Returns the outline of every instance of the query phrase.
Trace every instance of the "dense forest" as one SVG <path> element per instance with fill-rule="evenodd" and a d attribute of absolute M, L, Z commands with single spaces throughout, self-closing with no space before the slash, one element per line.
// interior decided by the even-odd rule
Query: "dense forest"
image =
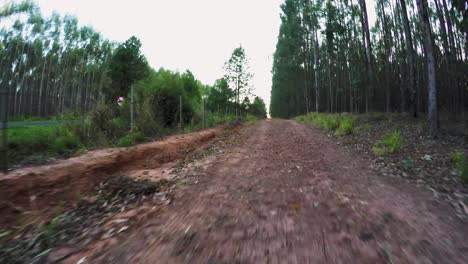
<path fill-rule="evenodd" d="M 370 26 L 365 0 L 287 0 L 282 4 L 281 24 L 272 68 L 273 80 L 271 95 L 270 113 L 272 117 L 288 118 L 313 111 L 330 112 L 346 112 L 359 113 L 372 111 L 409 113 L 417 117 L 422 114 L 427 115 L 430 122 L 432 135 L 436 137 L 439 116 L 456 120 L 465 119 L 468 103 L 468 10 L 464 0 L 418 0 L 414 1 L 398 0 L 375 0 L 376 23 Z"/>
<path fill-rule="evenodd" d="M 186 122 L 195 122 L 191 119 L 200 119 L 204 100 L 207 111 L 224 115 L 234 115 L 240 109 L 239 113 L 256 115 L 266 117 L 263 100 L 248 93 L 239 93 L 239 87 L 233 82 L 227 66 L 226 75 L 221 77 L 214 85 L 204 85 L 190 72 L 179 73 L 163 69 L 155 70 L 150 67 L 140 49 L 142 45 L 137 37 L 132 37 L 123 43 L 119 43 L 108 40 L 89 26 L 80 26 L 77 18 L 69 15 L 61 16 L 55 12 L 51 17 L 43 17 L 37 5 L 32 0 L 18 3 L 8 3 L 0 9 L 0 63 L 1 71 L 0 85 L 8 107 L 8 115 L 10 119 L 39 118 L 47 118 L 70 113 L 84 114 L 94 110 L 101 102 L 116 108 L 118 96 L 129 98 L 131 86 L 135 87 L 135 102 L 138 110 L 136 114 L 140 116 L 151 110 L 151 115 L 164 125 L 171 126 L 178 124 L 180 117 Z M 229 61 L 240 56 L 245 56 L 245 52 L 241 47 L 233 52 L 233 57 L 226 62 L 226 66 L 232 65 Z M 247 83 L 240 85 L 247 87 Z M 243 64 L 247 63 L 244 58 Z"/>

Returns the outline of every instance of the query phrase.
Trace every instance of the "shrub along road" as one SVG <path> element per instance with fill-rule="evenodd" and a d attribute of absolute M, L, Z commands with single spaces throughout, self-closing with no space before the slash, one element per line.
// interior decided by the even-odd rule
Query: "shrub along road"
<path fill-rule="evenodd" d="M 242 128 L 237 136 L 231 137 L 232 143 L 229 147 L 220 148 L 213 154 L 190 163 L 178 173 L 178 182 L 172 192 L 174 199 L 165 209 L 138 224 L 136 228 L 107 249 L 101 249 L 93 256 L 80 254 L 69 260 L 79 260 L 84 256 L 93 263 L 464 263 L 468 257 L 468 230 L 465 223 L 456 217 L 453 209 L 446 203 L 433 200 L 430 192 L 407 183 L 398 178 L 387 178 L 370 169 L 370 162 L 356 153 L 337 144 L 317 129 L 307 127 L 293 121 L 277 120 L 265 120 Z"/>

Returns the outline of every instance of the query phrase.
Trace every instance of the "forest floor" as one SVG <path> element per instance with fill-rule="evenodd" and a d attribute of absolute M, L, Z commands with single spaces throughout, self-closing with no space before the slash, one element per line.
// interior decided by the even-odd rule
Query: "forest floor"
<path fill-rule="evenodd" d="M 12 238 L 8 227 L 12 222 L 2 224 L 5 231 L 0 232 L 0 260 L 21 256 L 29 256 L 28 262 L 101 263 L 464 263 L 468 257 L 468 223 L 460 211 L 421 182 L 408 180 L 407 176 L 389 177 L 397 172 L 379 164 L 361 149 L 360 141 L 345 142 L 327 134 L 317 128 L 286 120 L 266 120 L 215 132 L 216 136 L 201 139 L 182 148 L 176 143 L 173 153 L 180 153 L 166 160 L 157 157 L 157 152 L 122 152 L 119 158 L 127 161 L 107 173 L 111 178 L 100 177 L 95 192 L 81 196 L 79 204 L 47 221 L 39 233 L 31 228 Z M 17 198 L 18 204 L 10 204 L 10 210 L 24 211 L 27 202 Z M 88 172 L 102 174 L 105 170 L 96 165 L 84 166 Z M 41 199 L 28 195 L 32 188 L 16 194 L 27 196 L 30 204 Z M 16 178 L 33 172 L 23 169 L 8 177 Z M 42 173 L 34 174 L 37 179 L 48 173 L 42 166 Z M 456 191 L 463 196 L 467 188 L 460 186 Z M 56 197 L 54 192 L 47 192 L 45 196 Z M 49 184 L 40 185 L 47 190 Z M 9 192 L 4 188 L 0 194 Z M 70 172 L 63 177 L 70 178 Z"/>

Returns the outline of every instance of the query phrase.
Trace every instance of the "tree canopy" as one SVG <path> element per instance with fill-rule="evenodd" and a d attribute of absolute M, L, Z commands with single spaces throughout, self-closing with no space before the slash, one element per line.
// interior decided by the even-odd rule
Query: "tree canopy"
<path fill-rule="evenodd" d="M 110 61 L 110 77 L 113 85 L 109 87 L 109 99 L 113 100 L 117 97 L 127 95 L 131 85 L 137 81 L 142 79 L 148 75 L 149 67 L 145 57 L 141 52 L 141 43 L 139 39 L 133 36 L 117 47 Z"/>
<path fill-rule="evenodd" d="M 246 56 L 244 48 L 241 46 L 234 50 L 230 58 L 225 64 L 225 72 L 226 70 L 225 78 L 229 83 L 230 86 L 233 87 L 235 94 L 235 101 L 237 106 L 236 111 L 236 116 L 239 116 L 239 111 L 238 107 L 240 107 L 241 97 L 247 98 L 251 93 L 251 87 L 250 82 L 253 76 L 253 75 L 250 71 L 250 66 L 249 61 Z"/>

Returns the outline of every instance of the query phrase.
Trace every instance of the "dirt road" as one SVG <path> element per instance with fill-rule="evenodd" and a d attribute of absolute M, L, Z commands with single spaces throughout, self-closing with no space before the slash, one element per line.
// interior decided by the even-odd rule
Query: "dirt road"
<path fill-rule="evenodd" d="M 387 179 L 371 170 L 371 163 L 352 151 L 338 145 L 319 131 L 291 121 L 277 120 L 266 120 L 242 128 L 233 146 L 219 151 L 188 166 L 179 175 L 180 182 L 173 190 L 174 200 L 168 207 L 156 216 L 146 221 L 113 246 L 88 259 L 91 263 L 465 263 L 468 259 L 468 226 L 454 216 L 453 210 L 446 204 L 434 201 L 430 192 L 396 179 Z"/>

